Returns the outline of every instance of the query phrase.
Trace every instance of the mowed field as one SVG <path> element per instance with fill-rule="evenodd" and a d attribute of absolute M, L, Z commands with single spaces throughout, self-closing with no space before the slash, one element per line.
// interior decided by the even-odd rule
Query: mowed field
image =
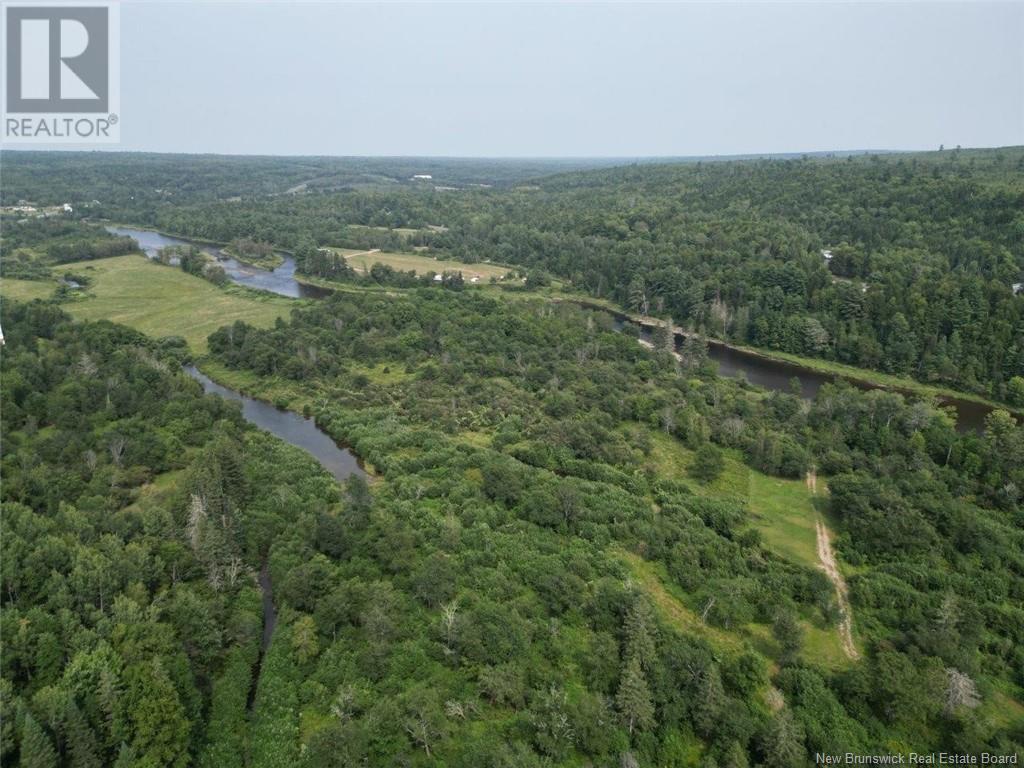
<path fill-rule="evenodd" d="M 0 297 L 25 301 L 50 297 L 57 285 L 53 280 L 42 281 L 32 281 L 7 278 L 2 278 L 0 282 Z"/>
<path fill-rule="evenodd" d="M 77 319 L 88 320 L 106 319 L 127 325 L 154 337 L 178 335 L 186 339 L 193 351 L 201 354 L 207 351 L 206 337 L 220 326 L 240 320 L 259 327 L 270 327 L 277 317 L 288 317 L 293 301 L 272 295 L 257 296 L 232 288 L 223 290 L 200 278 L 189 275 L 179 269 L 155 264 L 142 255 L 133 254 L 64 265 L 67 270 L 92 277 L 92 283 L 82 298 L 62 304 L 62 308 Z M 4 280 L 0 285 L 0 292 L 13 298 L 26 298 L 25 281 Z M 49 288 L 42 295 L 50 295 L 55 283 L 38 283 Z"/>
<path fill-rule="evenodd" d="M 479 277 L 481 281 L 488 281 L 491 277 L 502 278 L 511 270 L 506 267 L 486 263 L 466 264 L 459 261 L 435 259 L 431 257 L 418 254 L 381 251 L 357 251 L 349 249 L 331 247 L 331 251 L 343 257 L 356 270 L 362 273 L 366 272 L 376 263 L 386 264 L 396 270 L 406 272 L 412 270 L 421 275 L 431 272 L 440 273 L 447 271 L 456 272 L 461 271 L 465 279 L 469 280 L 473 277 Z"/>

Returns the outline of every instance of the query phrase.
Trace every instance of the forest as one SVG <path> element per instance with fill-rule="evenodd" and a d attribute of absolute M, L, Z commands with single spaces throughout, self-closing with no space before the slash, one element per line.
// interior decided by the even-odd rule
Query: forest
<path fill-rule="evenodd" d="M 957 388 L 1019 406 L 1024 405 L 1024 378 L 1024 180 L 1024 149 L 952 150 L 934 153 L 637 165 L 544 174 L 533 165 L 523 170 L 539 174 L 527 184 L 492 171 L 494 186 L 441 190 L 408 183 L 305 190 L 303 194 L 254 195 L 256 179 L 269 183 L 297 170 L 284 161 L 251 160 L 244 177 L 251 197 L 218 201 L 114 199 L 90 211 L 90 216 L 129 220 L 170 232 L 224 242 L 243 237 L 293 250 L 332 246 L 413 250 L 470 263 L 484 261 L 543 270 L 564 279 L 573 289 L 643 314 L 667 318 L 704 335 L 758 348 L 839 362 Z M 52 184 L 54 171 L 28 173 L 33 165 L 23 160 L 10 166 L 8 187 L 22 197 L 37 197 Z M 161 184 L 162 168 L 133 160 L 137 179 Z M 321 265 L 312 275 L 352 277 Z M 214 166 L 227 180 L 242 176 L 240 167 L 233 174 Z M 417 230 L 412 237 L 399 237 L 395 229 Z"/>
<path fill-rule="evenodd" d="M 1023 563 L 1017 488 L 1024 487 L 1024 430 L 997 411 L 983 435 L 959 435 L 943 412 L 884 393 L 829 389 L 806 409 L 794 395 L 760 393 L 710 374 L 698 355 L 682 377 L 668 354 L 650 352 L 581 309 L 423 289 L 397 300 L 347 294 L 301 310 L 271 330 L 229 325 L 209 339 L 213 359 L 266 381 L 297 381 L 323 427 L 371 463 L 380 480 L 338 488 L 310 458 L 245 426 L 237 412 L 175 371 L 188 352 L 175 339 L 151 340 L 110 323 L 76 324 L 50 304 L 15 305 L 5 312 L 4 396 L 4 620 L 5 750 L 28 765 L 281 765 L 285 764 L 536 765 L 552 764 L 801 765 L 814 752 L 903 745 L 912 749 L 1019 751 L 1024 718 L 1001 722 L 982 701 L 998 700 L 1024 683 Z M 818 664 L 801 639 L 813 627 L 830 627 L 838 618 L 834 594 L 822 573 L 780 557 L 751 524 L 750 509 L 704 490 L 721 472 L 726 453 L 772 476 L 800 476 L 813 462 L 828 476 L 842 557 L 858 567 L 849 587 L 866 659 L 832 670 Z M 258 650 L 260 608 L 253 577 L 265 561 L 273 574 L 280 621 L 264 657 Z M 662 434 L 700 458 L 684 476 L 663 473 L 651 457 Z M 657 568 L 674 611 L 639 581 L 632 551 Z M 708 630 L 689 632 L 676 613 L 701 617 Z M 390 368 L 398 373 L 389 384 L 360 372 Z"/>
<path fill-rule="evenodd" d="M 1014 380 L 1024 378 L 1024 298 L 1012 293 L 1024 270 L 1024 150 L 863 157 L 769 159 L 577 168 L 454 162 L 448 170 L 405 160 L 186 158 L 177 166 L 158 156 L 19 155 L 8 171 L 15 201 L 71 198 L 74 215 L 3 223 L 4 279 L 43 281 L 72 261 L 87 281 L 108 279 L 88 266 L 137 247 L 102 228 L 112 220 L 233 245 L 258 260 L 284 248 L 301 271 L 339 289 L 323 299 L 296 299 L 264 321 L 229 320 L 232 308 L 259 301 L 225 279 L 212 286 L 197 250 L 175 250 L 181 270 L 141 262 L 187 292 L 231 298 L 201 351 L 177 333 L 149 335 L 109 320 L 73 320 L 75 306 L 107 301 L 85 290 L 27 302 L 4 296 L 1 386 L 0 763 L 29 766 L 330 766 L 794 768 L 813 764 L 816 753 L 1024 755 L 1024 428 L 1010 411 L 994 407 L 980 431 L 958 431 L 953 413 L 932 398 L 826 383 L 812 399 L 719 376 L 703 339 L 709 337 L 900 374 L 1020 404 Z M 311 455 L 251 425 L 238 405 L 204 392 L 181 368 L 191 362 L 220 384 L 305 416 L 361 460 L 367 471 L 337 482 Z M 439 281 L 378 266 L 363 276 L 322 247 L 390 250 L 509 265 L 523 282 L 472 285 L 451 273 Z M 697 332 L 677 350 L 656 335 L 646 346 L 637 325 L 566 300 L 590 296 Z M 191 171 L 196 187 L 177 202 L 152 196 Z M 460 188 L 440 192 L 403 177 L 432 171 Z M 337 181 L 388 167 L 391 183 Z M 118 188 L 99 214 L 82 205 Z M 184 332 L 195 319 L 184 309 L 170 319 Z"/>

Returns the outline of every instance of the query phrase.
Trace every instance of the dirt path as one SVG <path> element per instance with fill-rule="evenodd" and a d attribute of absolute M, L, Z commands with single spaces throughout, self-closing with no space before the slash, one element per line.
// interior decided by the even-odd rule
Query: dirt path
<path fill-rule="evenodd" d="M 371 256 L 372 255 L 380 252 L 381 249 L 377 248 L 364 251 L 358 252 L 347 255 L 343 257 L 347 260 L 359 257 Z"/>
<path fill-rule="evenodd" d="M 820 519 L 816 520 L 817 542 L 817 551 L 822 568 L 834 586 L 836 593 L 840 611 L 839 633 L 843 650 L 850 659 L 855 660 L 859 658 L 859 653 L 855 645 L 852 635 L 852 613 L 849 602 L 846 582 L 839 570 L 832 548 L 828 529 Z M 808 480 L 809 487 L 811 484 L 811 477 L 809 473 Z"/>

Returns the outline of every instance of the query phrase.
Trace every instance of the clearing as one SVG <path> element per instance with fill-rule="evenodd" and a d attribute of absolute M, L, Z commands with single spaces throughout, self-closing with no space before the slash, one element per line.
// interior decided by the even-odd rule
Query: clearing
<path fill-rule="evenodd" d="M 818 553 L 822 568 L 834 586 L 840 611 L 839 631 L 844 651 L 851 660 L 859 659 L 859 653 L 854 642 L 852 632 L 852 612 L 848 598 L 848 592 L 845 580 L 840 572 L 831 546 L 830 533 L 820 519 L 816 522 Z"/>
<path fill-rule="evenodd" d="M 57 283 L 52 280 L 39 281 L 4 278 L 0 282 L 0 294 L 5 298 L 28 301 L 38 298 L 43 299 L 49 297 L 57 287 Z"/>
<path fill-rule="evenodd" d="M 92 282 L 82 298 L 63 304 L 62 308 L 78 320 L 106 319 L 127 325 L 155 337 L 176 335 L 184 337 L 193 351 L 201 354 L 207 351 L 206 337 L 219 327 L 240 320 L 259 327 L 270 327 L 278 317 L 287 318 L 295 300 L 268 294 L 262 295 L 232 287 L 221 289 L 205 280 L 188 274 L 179 269 L 158 264 L 141 255 L 130 255 L 67 264 L 66 269 L 92 277 Z"/>
<path fill-rule="evenodd" d="M 844 580 L 830 545 L 817 493 L 821 484 L 815 474 L 803 480 L 786 479 L 769 476 L 748 467 L 738 452 L 725 450 L 725 469 L 713 483 L 703 484 L 689 477 L 687 471 L 695 453 L 673 437 L 651 430 L 652 447 L 648 461 L 659 474 L 685 482 L 696 494 L 744 503 L 765 546 L 782 557 L 806 567 L 824 570 L 835 587 L 838 576 L 843 592 L 836 586 L 841 618 L 838 628 L 802 619 L 805 657 L 830 668 L 841 668 L 859 656 L 852 634 L 852 618 Z M 757 646 L 770 655 L 773 642 L 767 627 L 752 625 L 746 629 L 762 640 Z M 826 551 L 822 555 L 819 525 L 826 535 Z"/>
<path fill-rule="evenodd" d="M 362 273 L 366 273 L 376 262 L 390 266 L 397 271 L 415 271 L 419 276 L 430 272 L 441 273 L 446 271 L 461 272 L 467 281 L 477 276 L 481 281 L 489 281 L 490 277 L 501 278 L 511 271 L 508 267 L 482 262 L 471 264 L 445 259 L 437 259 L 420 254 L 391 252 L 378 250 L 360 251 L 334 247 L 328 249 L 345 258 L 352 267 Z"/>

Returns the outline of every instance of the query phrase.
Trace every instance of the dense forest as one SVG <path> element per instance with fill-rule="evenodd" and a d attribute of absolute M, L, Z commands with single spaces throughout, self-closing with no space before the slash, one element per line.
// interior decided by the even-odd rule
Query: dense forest
<path fill-rule="evenodd" d="M 1012 149 L 910 156 L 769 159 L 587 169 L 463 161 L 201 158 L 113 155 L 5 153 L 5 202 L 72 202 L 74 214 L 4 219 L 2 277 L 39 283 L 75 260 L 85 282 L 111 279 L 92 263 L 136 248 L 102 227 L 123 220 L 224 243 L 257 262 L 287 248 L 303 271 L 342 289 L 324 298 L 274 302 L 209 275 L 210 258 L 187 246 L 160 253 L 180 271 L 130 257 L 182 290 L 177 334 L 193 323 L 191 296 L 222 297 L 205 346 L 108 322 L 71 320 L 76 307 L 124 307 L 131 297 L 88 291 L 27 302 L 4 299 L 0 381 L 0 642 L 0 763 L 29 766 L 309 766 L 799 768 L 817 755 L 949 752 L 1024 756 L 1024 426 L 995 408 L 979 432 L 957 430 L 953 412 L 928 398 L 826 383 L 813 399 L 718 376 L 700 335 L 675 350 L 666 338 L 563 299 L 591 295 L 713 337 L 955 385 L 1014 403 L 1024 392 L 1024 299 L 1010 287 L 1024 279 L 1024 151 Z M 307 453 L 249 425 L 238 405 L 209 395 L 181 369 L 189 361 L 221 383 L 304 415 L 363 461 L 369 473 L 338 482 Z M 491 285 L 376 266 L 361 275 L 326 245 L 509 264 L 525 282 Z M 405 177 L 430 172 L 461 180 L 447 191 Z M 389 167 L 390 183 L 351 182 Z M 181 200 L 154 194 L 180 183 Z"/>
<path fill-rule="evenodd" d="M 1011 752 L 1022 747 L 1024 718 L 1001 720 L 990 704 L 1024 682 L 1024 564 L 1017 489 L 1024 487 L 1024 431 L 997 411 L 983 436 L 957 435 L 948 415 L 892 394 L 828 389 L 808 408 L 790 394 L 768 396 L 706 373 L 698 351 L 681 376 L 671 355 L 649 352 L 590 312 L 537 302 L 510 302 L 464 293 L 425 290 L 396 299 L 356 295 L 327 300 L 266 331 L 236 323 L 211 336 L 212 355 L 229 367 L 299 384 L 323 426 L 375 466 L 380 482 L 339 488 L 307 456 L 245 426 L 238 413 L 174 370 L 185 352 L 174 338 L 155 342 L 110 323 L 74 324 L 49 304 L 13 305 L 4 314 L 10 345 L 3 357 L 5 756 L 28 765 L 351 765 L 356 763 L 428 765 L 658 764 L 800 766 L 812 752 L 905 748 Z M 821 666 L 803 647 L 802 634 L 838 620 L 834 594 L 822 573 L 781 557 L 760 537 L 745 506 L 704 492 L 730 452 L 764 473 L 798 477 L 813 463 L 828 473 L 842 556 L 859 567 L 849 586 L 866 658 L 835 671 Z M 267 561 L 281 617 L 265 655 L 259 653 L 260 606 L 253 575 Z M 684 476 L 666 473 L 651 459 L 664 438 L 701 457 Z M 634 569 L 653 564 L 673 599 L 651 590 Z M 399 375 L 373 382 L 363 371 L 391 368 Z M 678 614 L 700 616 L 708 629 L 688 627 Z"/>
<path fill-rule="evenodd" d="M 73 201 L 95 216 L 113 217 L 129 211 L 136 222 L 146 221 L 162 207 L 185 204 L 332 190 L 393 188 L 408 184 L 417 175 L 429 177 L 412 186 L 432 190 L 436 184 L 460 187 L 507 187 L 524 180 L 565 171 L 617 165 L 617 160 L 596 158 L 516 160 L 475 158 L 251 157 L 141 153 L 119 153 L 3 151 L 4 183 L 0 193 L 0 205 L 9 206 L 27 200 L 45 205 L 58 205 Z"/>

